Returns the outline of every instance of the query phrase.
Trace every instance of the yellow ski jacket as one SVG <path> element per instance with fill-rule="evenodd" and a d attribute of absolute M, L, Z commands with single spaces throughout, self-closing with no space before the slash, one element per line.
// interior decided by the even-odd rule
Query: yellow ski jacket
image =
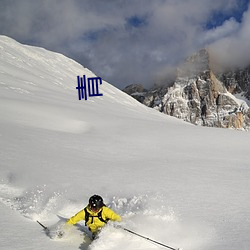
<path fill-rule="evenodd" d="M 95 233 L 107 223 L 103 222 L 109 220 L 121 222 L 121 217 L 112 210 L 109 208 L 105 206 L 103 206 L 99 211 L 95 212 L 91 211 L 88 207 L 85 208 L 89 214 L 89 216 L 88 221 L 85 221 L 86 224 L 92 233 Z M 67 224 L 69 224 L 73 225 L 80 221 L 81 220 L 85 220 L 85 210 L 83 209 L 73 216 L 67 221 Z M 99 216 L 101 211 L 101 218 L 104 220 L 104 221 L 100 220 L 98 217 L 98 214 Z"/>

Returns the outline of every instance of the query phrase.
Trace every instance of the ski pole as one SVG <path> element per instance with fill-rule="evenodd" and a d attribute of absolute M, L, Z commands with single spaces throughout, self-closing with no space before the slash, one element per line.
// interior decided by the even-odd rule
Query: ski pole
<path fill-rule="evenodd" d="M 181 250 L 178 248 L 174 248 L 166 245 L 157 241 L 156 241 L 144 236 L 130 230 L 125 228 L 121 228 L 124 230 L 130 233 L 145 239 L 152 242 L 162 246 L 168 248 L 172 250 Z"/>
<path fill-rule="evenodd" d="M 45 229 L 43 230 L 48 230 L 48 228 L 42 224 L 42 223 L 37 220 L 37 223 L 43 227 Z"/>

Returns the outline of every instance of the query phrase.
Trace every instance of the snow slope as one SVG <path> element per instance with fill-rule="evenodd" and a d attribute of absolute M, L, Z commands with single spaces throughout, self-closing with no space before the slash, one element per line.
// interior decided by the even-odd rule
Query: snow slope
<path fill-rule="evenodd" d="M 0 249 L 79 249 L 102 250 L 106 249 L 137 250 L 163 249 L 157 245 L 109 225 L 102 232 L 99 239 L 91 244 L 82 231 L 86 230 L 82 224 L 69 229 L 63 239 L 50 239 L 36 222 L 38 220 L 53 228 L 59 220 L 58 215 L 67 218 L 79 211 L 87 204 L 89 196 L 96 193 L 102 195 L 107 205 L 113 209 L 123 217 L 122 226 L 172 247 L 180 247 L 186 250 L 221 250 L 250 249 L 250 201 L 249 132 L 198 127 L 185 123 L 144 106 L 106 82 L 99 87 L 102 97 L 94 97 L 79 101 L 76 88 L 78 75 L 95 76 L 92 72 L 62 55 L 39 48 L 22 45 L 7 37 L 0 36 L 0 210 L 2 215 L 1 222 Z"/>

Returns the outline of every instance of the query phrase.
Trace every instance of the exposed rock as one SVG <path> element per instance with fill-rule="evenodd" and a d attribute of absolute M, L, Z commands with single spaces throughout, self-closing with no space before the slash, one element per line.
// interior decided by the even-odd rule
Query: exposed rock
<path fill-rule="evenodd" d="M 135 92 L 130 94 L 135 97 L 135 93 L 140 93 L 138 100 L 146 105 L 169 115 L 179 118 L 197 125 L 216 127 L 244 129 L 250 128 L 250 110 L 246 102 L 233 96 L 234 93 L 244 93 L 245 98 L 250 96 L 249 86 L 250 84 L 250 67 L 245 70 L 231 72 L 215 75 L 210 66 L 209 52 L 205 48 L 189 58 L 177 69 L 177 76 L 172 86 L 155 87 L 148 91 Z"/>
<path fill-rule="evenodd" d="M 228 70 L 226 72 L 219 74 L 218 72 L 218 79 L 224 83 L 229 92 L 233 94 L 240 93 L 249 100 L 250 100 L 250 66 L 249 66 L 244 69 Z"/>
<path fill-rule="evenodd" d="M 126 87 L 125 88 L 123 91 L 128 94 L 130 95 L 136 93 L 136 92 L 141 93 L 148 91 L 142 86 L 144 85 L 138 84 L 132 84 L 130 85 L 129 85 Z"/>
<path fill-rule="evenodd" d="M 140 102 L 143 102 L 145 98 L 145 93 L 146 95 L 147 91 L 143 86 L 144 85 L 138 84 L 132 84 L 130 85 L 129 85 L 123 89 L 124 92 L 132 96 L 137 100 Z"/>

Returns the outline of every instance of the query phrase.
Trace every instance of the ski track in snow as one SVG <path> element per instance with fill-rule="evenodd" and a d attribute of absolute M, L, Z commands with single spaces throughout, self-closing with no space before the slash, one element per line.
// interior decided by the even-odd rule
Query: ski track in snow
<path fill-rule="evenodd" d="M 91 243 L 87 234 L 87 229 L 82 222 L 67 230 L 62 240 L 57 238 L 57 231 L 64 227 L 65 220 L 59 220 L 57 214 L 61 214 L 65 217 L 68 218 L 81 208 L 82 210 L 82 204 L 66 200 L 62 193 L 51 193 L 46 186 L 38 187 L 26 191 L 15 187 L 8 183 L 0 183 L 0 201 L 9 208 L 16 211 L 26 218 L 35 222 L 38 220 L 44 222 L 46 226 L 50 229 L 50 237 L 57 241 L 61 241 L 71 245 L 79 244 L 79 249 L 85 250 L 114 249 L 124 248 L 124 243 L 118 243 L 122 240 L 128 242 L 126 249 L 142 249 L 146 250 L 155 249 L 162 249 L 162 247 L 156 244 L 124 231 L 124 230 L 115 228 L 112 222 L 104 228 L 101 232 L 98 239 Z M 138 233 L 146 237 L 151 237 L 155 240 L 167 245 L 173 246 L 177 248 L 180 244 L 187 245 L 185 249 L 189 249 L 200 244 L 204 244 L 204 238 L 201 243 L 197 238 L 199 226 L 195 230 L 183 223 L 171 208 L 164 205 L 164 197 L 161 195 L 142 195 L 126 198 L 107 197 L 108 202 L 107 205 L 119 213 L 123 218 L 122 226 Z M 166 242 L 159 240 L 164 238 Z"/>

